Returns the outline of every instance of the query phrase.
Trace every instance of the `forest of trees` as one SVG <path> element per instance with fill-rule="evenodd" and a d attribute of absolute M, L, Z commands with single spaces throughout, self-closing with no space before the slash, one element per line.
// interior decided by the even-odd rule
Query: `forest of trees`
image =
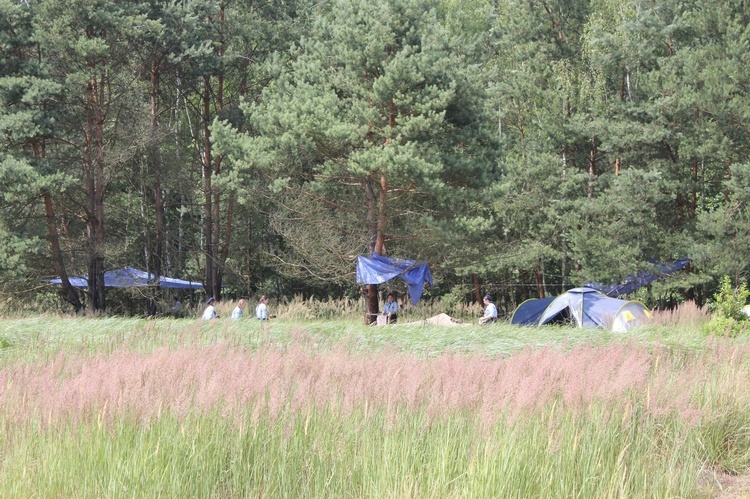
<path fill-rule="evenodd" d="M 489 291 L 504 305 L 593 282 L 614 282 L 668 260 L 692 258 L 688 271 L 650 286 L 644 301 L 695 299 L 702 303 L 724 275 L 743 283 L 750 259 L 750 10 L 744 0 L 63 0 L 0 0 L 0 295 L 49 292 L 42 279 L 60 276 L 62 297 L 76 309 L 106 310 L 104 271 L 128 265 L 154 273 L 203 281 L 209 295 L 360 296 L 353 274 L 356 255 L 373 253 L 429 261 L 437 285 L 430 293 L 469 301 Z M 80 295 L 67 279 L 75 274 L 90 276 L 86 296 Z"/>

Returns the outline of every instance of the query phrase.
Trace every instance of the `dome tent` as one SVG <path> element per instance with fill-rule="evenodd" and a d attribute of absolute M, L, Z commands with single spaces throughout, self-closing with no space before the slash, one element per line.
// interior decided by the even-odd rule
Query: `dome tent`
<path fill-rule="evenodd" d="M 589 327 L 600 327 L 609 329 L 615 332 L 625 332 L 629 329 L 641 323 L 650 315 L 647 307 L 640 302 L 611 298 L 592 288 L 583 287 L 571 289 L 550 301 L 542 313 L 538 315 L 538 309 L 547 299 L 527 301 L 521 304 L 514 314 L 514 318 L 519 314 L 519 319 L 510 321 L 517 324 L 532 324 L 538 316 L 537 324 L 541 326 L 545 324 L 574 321 L 578 328 Z M 525 323 L 520 320 L 525 316 L 529 317 Z"/>
<path fill-rule="evenodd" d="M 511 324 L 528 325 L 538 325 L 538 321 L 548 306 L 556 297 L 546 297 L 539 299 L 528 299 L 521 303 L 516 309 L 511 317 Z"/>

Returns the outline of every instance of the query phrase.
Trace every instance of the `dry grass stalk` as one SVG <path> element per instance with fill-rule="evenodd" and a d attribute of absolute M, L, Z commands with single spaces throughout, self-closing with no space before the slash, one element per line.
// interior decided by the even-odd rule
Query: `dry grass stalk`
<path fill-rule="evenodd" d="M 652 311 L 651 323 L 661 326 L 672 327 L 700 327 L 710 319 L 710 314 L 705 307 L 701 308 L 692 300 L 679 304 L 675 309 L 661 310 L 656 309 Z"/>

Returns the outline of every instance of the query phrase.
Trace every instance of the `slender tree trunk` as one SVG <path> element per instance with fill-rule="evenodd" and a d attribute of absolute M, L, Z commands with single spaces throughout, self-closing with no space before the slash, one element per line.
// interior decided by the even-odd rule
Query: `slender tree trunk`
<path fill-rule="evenodd" d="M 162 194 L 161 177 L 161 158 L 158 145 L 159 141 L 157 93 L 159 81 L 159 60 L 154 60 L 151 65 L 150 86 L 150 106 L 151 122 L 149 152 L 151 167 L 153 174 L 153 182 L 155 219 L 153 247 L 150 252 L 148 271 L 153 273 L 155 286 L 153 294 L 148 301 L 149 315 L 153 316 L 157 313 L 156 301 L 159 291 L 160 277 L 163 273 L 164 249 L 164 234 L 165 230 L 164 217 L 164 202 Z"/>
<path fill-rule="evenodd" d="M 591 145 L 589 163 L 589 175 L 588 198 L 592 198 L 594 190 L 594 184 L 597 173 L 596 161 L 597 157 L 597 152 L 596 137 L 591 137 Z"/>
<path fill-rule="evenodd" d="M 367 201 L 368 211 L 368 231 L 370 250 L 371 253 L 381 254 L 378 250 L 382 251 L 382 246 L 378 247 L 378 214 L 377 203 L 373 187 L 373 179 L 370 174 L 365 180 L 364 184 L 365 188 L 365 196 Z M 364 296 L 366 303 L 366 308 L 365 323 L 368 324 L 375 322 L 376 318 L 374 314 L 379 313 L 378 289 L 377 284 L 369 284 L 365 286 Z"/>
<path fill-rule="evenodd" d="M 476 303 L 483 303 L 481 288 L 479 279 L 478 274 L 474 273 L 472 275 L 472 281 L 474 293 L 474 299 Z"/>
<path fill-rule="evenodd" d="M 77 313 L 82 307 L 79 296 L 75 288 L 71 284 L 65 268 L 62 252 L 59 243 L 59 235 L 57 230 L 56 219 L 53 207 L 51 196 L 49 191 L 45 189 L 42 193 L 44 201 L 48 232 L 47 237 L 56 273 L 60 276 L 63 294 L 66 300 L 74 307 Z"/>
<path fill-rule="evenodd" d="M 214 267 L 215 259 L 213 241 L 214 241 L 213 232 L 213 198 L 212 175 L 213 171 L 212 166 L 211 145 L 209 124 L 210 108 L 210 76 L 206 75 L 204 79 L 203 110 L 204 140 L 203 162 L 204 196 L 204 230 L 206 269 L 206 279 L 205 286 L 209 294 L 213 294 L 215 287 L 215 272 Z"/>
<path fill-rule="evenodd" d="M 693 160 L 691 175 L 692 184 L 691 189 L 691 194 L 689 210 L 689 215 L 691 219 L 695 219 L 697 207 L 697 187 L 698 179 L 699 161 L 696 159 Z M 696 107 L 694 113 L 696 122 L 700 119 L 700 109 Z"/>
<path fill-rule="evenodd" d="M 59 241 L 59 233 L 57 227 L 57 223 L 50 191 L 45 188 L 41 192 L 45 208 L 45 216 L 47 224 L 47 238 L 55 271 L 60 278 L 63 295 L 68 302 L 73 306 L 76 312 L 80 311 L 82 304 L 78 292 L 71 284 L 65 268 L 63 256 Z M 46 153 L 44 143 L 36 139 L 32 145 L 35 157 L 40 160 L 44 160 Z"/>
<path fill-rule="evenodd" d="M 87 203 L 87 235 L 88 285 L 89 303 L 94 311 L 103 312 L 106 308 L 104 280 L 104 269 L 105 259 L 102 252 L 104 244 L 104 188 L 105 184 L 104 173 L 104 156 L 103 133 L 104 120 L 103 103 L 105 76 L 102 74 L 102 82 L 97 81 L 95 67 L 93 62 L 90 66 L 92 76 L 87 83 L 86 90 L 87 105 L 86 110 L 86 139 L 83 162 L 86 175 Z"/>
<path fill-rule="evenodd" d="M 154 274 L 157 278 L 163 274 L 165 228 L 164 217 L 164 201 L 162 193 L 161 178 L 161 157 L 158 146 L 159 140 L 158 107 L 157 109 L 157 93 L 159 81 L 159 66 L 158 62 L 153 62 L 151 72 L 151 90 L 150 101 L 151 121 L 150 154 L 154 177 L 155 222 L 154 233 L 154 249 L 152 255 L 152 262 L 151 266 Z"/>
<path fill-rule="evenodd" d="M 535 268 L 535 277 L 536 281 L 537 293 L 538 298 L 544 298 L 545 294 L 543 272 L 541 258 L 539 262 Z"/>
<path fill-rule="evenodd" d="M 213 238 L 212 245 L 214 257 L 211 286 L 212 294 L 216 300 L 221 300 L 222 283 L 226 259 L 224 250 L 221 245 L 221 198 L 222 192 L 214 185 L 213 192 L 212 214 L 213 227 L 212 234 Z M 221 67 L 217 76 L 216 103 L 215 115 L 220 116 L 223 111 L 223 101 L 224 79 L 223 64 L 222 60 L 224 43 L 225 5 L 220 4 L 219 35 L 219 45 L 217 53 Z M 221 172 L 222 156 L 215 153 L 212 158 L 213 162 L 213 175 L 218 176 Z M 210 132 L 208 128 L 211 120 L 206 107 L 206 119 L 205 126 L 207 142 L 210 142 Z M 227 255 L 230 242 L 228 233 L 225 233 L 225 246 Z M 206 92 L 206 98 L 210 97 L 210 93 Z M 231 227 L 231 221 L 228 221 L 228 226 Z"/>
<path fill-rule="evenodd" d="M 375 253 L 382 255 L 385 253 L 385 239 L 387 224 L 387 195 L 388 185 L 385 175 L 381 175 L 380 180 L 380 185 L 378 209 L 377 236 L 376 235 Z"/>

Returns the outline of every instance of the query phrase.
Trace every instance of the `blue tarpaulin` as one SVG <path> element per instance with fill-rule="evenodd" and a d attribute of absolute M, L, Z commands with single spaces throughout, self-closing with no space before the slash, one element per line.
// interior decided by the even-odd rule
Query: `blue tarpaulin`
<path fill-rule="evenodd" d="M 641 271 L 636 275 L 632 275 L 619 283 L 605 285 L 598 283 L 588 283 L 583 286 L 595 289 L 611 297 L 616 297 L 628 294 L 652 282 L 681 269 L 687 266 L 692 261 L 689 259 L 680 259 L 672 262 L 655 264 L 653 272 Z"/>
<path fill-rule="evenodd" d="M 104 275 L 104 281 L 105 287 L 139 287 L 153 285 L 157 284 L 154 274 L 150 274 L 140 270 L 130 267 L 108 271 Z M 203 287 L 202 283 L 161 276 L 158 281 L 159 285 L 164 288 L 183 289 L 199 289 Z M 86 277 L 80 277 L 74 276 L 69 278 L 71 285 L 75 287 L 88 287 L 88 281 Z M 45 281 L 54 284 L 61 284 L 61 278 L 51 279 Z"/>
<path fill-rule="evenodd" d="M 427 263 L 422 261 L 391 258 L 373 254 L 372 257 L 357 256 L 356 279 L 359 284 L 381 284 L 397 277 L 401 278 L 407 283 L 412 304 L 416 305 L 422 294 L 425 282 L 432 287 L 433 283 L 431 272 Z"/>

